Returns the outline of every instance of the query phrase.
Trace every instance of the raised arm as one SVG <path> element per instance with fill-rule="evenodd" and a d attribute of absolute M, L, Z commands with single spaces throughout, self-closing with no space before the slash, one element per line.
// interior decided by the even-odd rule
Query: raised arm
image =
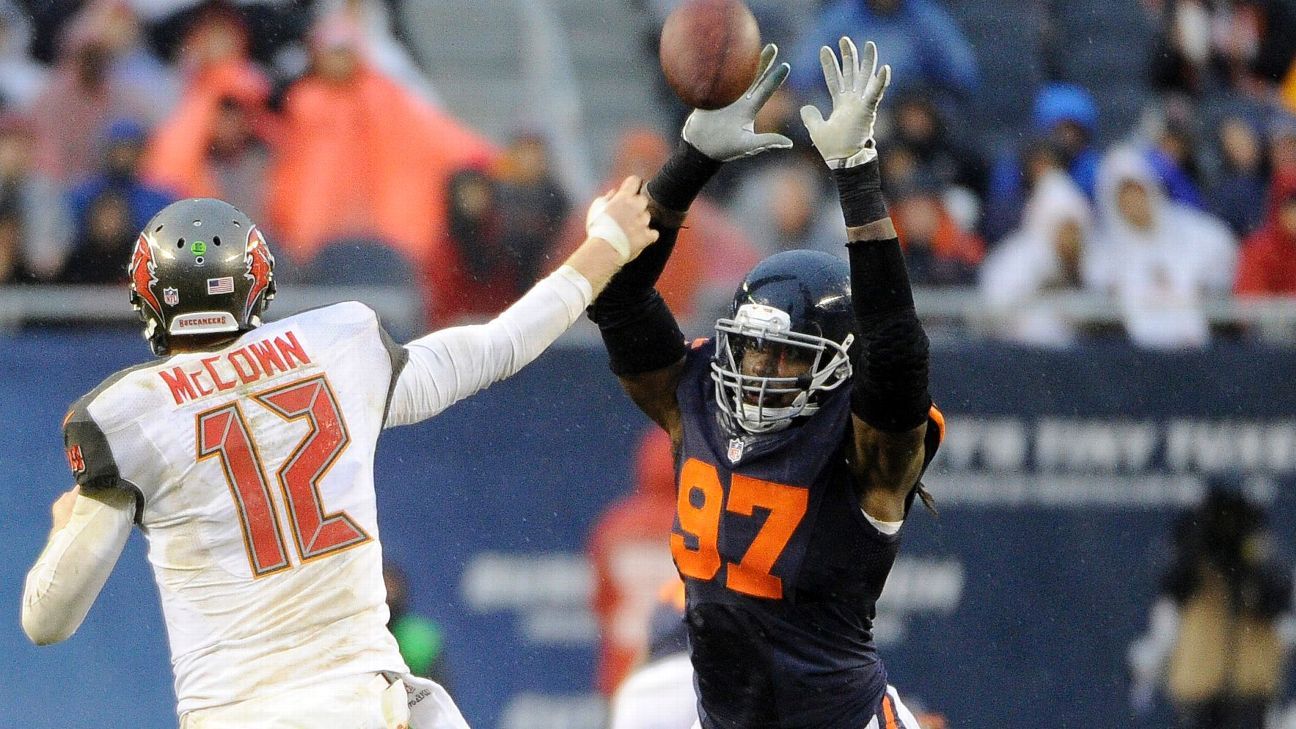
<path fill-rule="evenodd" d="M 852 299 L 863 348 L 854 368 L 852 400 L 854 443 L 851 466 L 860 486 L 862 509 L 875 520 L 901 522 L 925 463 L 925 444 L 931 400 L 928 391 L 928 341 L 915 312 L 910 285 L 900 244 L 882 196 L 879 163 L 872 132 L 876 111 L 890 79 L 889 65 L 877 70 L 877 48 L 872 42 L 866 43 L 862 56 L 848 37 L 841 38 L 841 64 L 830 47 L 822 47 L 820 56 L 834 108 L 827 121 L 813 105 L 802 108 L 802 117 L 817 148 L 832 171 L 839 193 L 846 225 L 852 284 Z"/>
<path fill-rule="evenodd" d="M 668 261 L 690 205 L 723 163 L 779 148 L 791 148 L 791 141 L 780 134 L 756 134 L 753 123 L 758 112 L 788 76 L 788 64 L 775 65 L 778 49 L 771 43 L 762 50 L 760 71 L 745 94 L 729 106 L 713 111 L 694 110 L 682 129 L 681 140 L 670 158 L 647 187 L 652 228 L 660 232 L 659 240 L 617 274 L 589 309 L 589 316 L 600 328 L 612 369 L 633 401 L 677 443 L 682 436 L 676 392 L 686 353 L 684 335 L 655 286 Z"/>
<path fill-rule="evenodd" d="M 462 399 L 508 377 L 530 363 L 570 327 L 621 266 L 637 257 L 658 235 L 648 224 L 648 201 L 639 178 L 630 176 L 615 190 L 593 201 L 588 216 L 589 238 L 553 273 L 539 282 L 517 302 L 487 324 L 447 328 L 424 336 L 407 344 L 387 412 L 386 426 L 405 425 L 429 418 Z"/>

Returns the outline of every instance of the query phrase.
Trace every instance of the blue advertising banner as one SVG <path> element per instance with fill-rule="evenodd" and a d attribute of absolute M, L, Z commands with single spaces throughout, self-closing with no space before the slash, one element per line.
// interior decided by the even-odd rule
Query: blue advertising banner
<path fill-rule="evenodd" d="M 894 683 L 912 704 L 946 716 L 951 728 L 1168 727 L 1165 710 L 1135 718 L 1128 709 L 1125 650 L 1145 628 L 1175 514 L 1198 499 L 1212 475 L 1237 476 L 1244 491 L 1267 507 L 1286 554 L 1296 539 L 1296 393 L 1290 352 L 1233 347 L 1186 354 L 1151 354 L 1116 345 L 1050 353 L 981 344 L 935 352 L 932 390 L 948 418 L 948 439 L 926 480 L 941 513 L 910 517 L 900 558 L 880 605 L 877 635 Z M 516 376 L 420 425 L 386 432 L 376 462 L 381 535 L 386 554 L 409 573 L 414 611 L 439 621 L 446 631 L 451 692 L 477 729 L 593 729 L 603 724 L 605 705 L 592 688 L 597 630 L 589 606 L 593 583 L 584 548 L 596 516 L 630 489 L 633 446 L 646 422 L 620 392 L 596 348 L 562 345 Z M 77 634 L 62 644 L 37 649 L 22 635 L 17 618 L 24 574 L 47 538 L 50 502 L 69 485 L 57 427 L 67 405 L 109 373 L 143 359 L 148 351 L 134 333 L 39 332 L 0 338 L 0 504 L 11 543 L 0 569 L 0 606 L 12 617 L 0 631 L 0 727 L 175 727 L 165 631 L 140 537 L 134 536 L 100 599 Z"/>

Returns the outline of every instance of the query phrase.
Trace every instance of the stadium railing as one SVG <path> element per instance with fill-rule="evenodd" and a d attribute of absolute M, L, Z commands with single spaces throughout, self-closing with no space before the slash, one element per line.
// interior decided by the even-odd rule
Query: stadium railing
<path fill-rule="evenodd" d="M 83 286 L 41 285 L 37 286 L 0 286 L 0 330 L 18 328 L 31 325 L 122 325 L 139 322 L 129 303 L 124 285 Z M 360 300 L 375 310 L 387 326 L 394 331 L 417 334 L 423 327 L 424 310 L 422 300 L 412 299 L 407 288 L 382 286 L 321 286 L 294 285 L 281 287 L 270 311 L 272 319 L 346 300 Z"/>

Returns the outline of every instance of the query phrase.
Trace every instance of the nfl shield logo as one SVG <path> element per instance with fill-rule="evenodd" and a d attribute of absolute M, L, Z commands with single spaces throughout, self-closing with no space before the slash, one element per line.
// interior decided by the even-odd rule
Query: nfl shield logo
<path fill-rule="evenodd" d="M 168 287 L 163 290 L 163 295 L 164 303 L 170 306 L 176 306 L 179 302 L 179 294 L 177 288 Z"/>
<path fill-rule="evenodd" d="M 727 452 L 727 456 L 731 463 L 736 463 L 742 456 L 744 451 L 745 445 L 744 441 L 740 438 L 734 438 L 729 441 Z"/>

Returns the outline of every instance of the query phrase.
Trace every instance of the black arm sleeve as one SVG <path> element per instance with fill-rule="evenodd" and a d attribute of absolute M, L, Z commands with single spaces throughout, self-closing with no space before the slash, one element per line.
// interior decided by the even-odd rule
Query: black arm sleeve
<path fill-rule="evenodd" d="M 889 217 L 881 188 L 880 162 L 876 158 L 870 162 L 854 167 L 833 170 L 833 176 L 837 187 L 847 228 L 862 226 Z"/>
<path fill-rule="evenodd" d="M 683 333 L 660 295 L 654 288 L 671 255 L 684 214 L 701 189 L 721 166 L 682 140 L 674 153 L 647 187 L 652 203 L 652 227 L 659 232 L 659 239 L 616 274 L 588 310 L 588 315 L 599 327 L 610 358 L 611 369 L 619 376 L 630 376 L 663 369 L 680 360 L 686 353 Z"/>
<path fill-rule="evenodd" d="M 928 387 L 928 340 L 915 311 L 911 288 L 898 238 L 855 240 L 855 229 L 885 219 L 887 214 L 881 191 L 878 162 L 874 160 L 858 167 L 834 171 L 851 240 L 848 244 L 851 271 L 852 297 L 862 344 L 853 379 L 852 410 L 861 420 L 884 432 L 904 432 L 920 426 L 927 419 L 931 403 Z"/>

